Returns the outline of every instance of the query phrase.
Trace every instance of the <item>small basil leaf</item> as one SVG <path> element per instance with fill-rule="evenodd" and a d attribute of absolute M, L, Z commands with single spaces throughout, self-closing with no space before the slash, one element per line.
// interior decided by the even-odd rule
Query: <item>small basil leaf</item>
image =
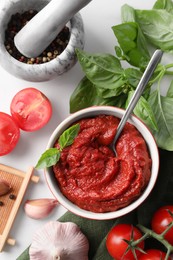
<path fill-rule="evenodd" d="M 50 167 L 54 165 L 58 162 L 60 158 L 61 152 L 64 148 L 72 144 L 80 129 L 80 125 L 78 124 L 72 126 L 63 132 L 59 139 L 59 143 L 60 147 L 59 149 L 55 148 L 51 148 L 45 151 L 41 156 L 35 168 L 39 169 L 47 167 Z"/>
<path fill-rule="evenodd" d="M 51 148 L 47 150 L 46 150 L 41 156 L 36 166 L 34 167 L 37 169 L 39 169 L 53 166 L 54 165 L 59 161 L 60 157 L 60 150 L 59 150 L 56 148 Z"/>
<path fill-rule="evenodd" d="M 77 136 L 80 129 L 80 125 L 78 124 L 74 124 L 76 125 L 73 125 L 63 132 L 58 141 L 58 142 L 60 146 L 60 150 L 64 149 L 65 147 L 69 146 L 73 143 L 76 136 Z"/>
<path fill-rule="evenodd" d="M 132 65 L 141 68 L 145 68 L 150 58 L 150 56 L 148 50 L 146 46 L 147 46 L 145 38 L 137 23 L 135 22 L 125 22 L 127 23 L 120 24 L 112 27 L 114 33 L 122 50 L 124 53 L 124 58 Z"/>
<path fill-rule="evenodd" d="M 128 22 L 135 22 L 135 9 L 127 4 L 124 4 L 121 9 L 121 18 L 123 23 Z"/>

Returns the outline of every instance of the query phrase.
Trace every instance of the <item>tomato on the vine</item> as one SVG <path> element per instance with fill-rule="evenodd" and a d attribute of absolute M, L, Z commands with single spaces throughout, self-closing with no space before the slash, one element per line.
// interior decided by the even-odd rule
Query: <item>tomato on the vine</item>
<path fill-rule="evenodd" d="M 52 107 L 50 102 L 46 96 L 40 91 L 34 88 L 25 88 L 17 93 L 13 98 L 11 102 L 10 108 L 12 117 L 13 117 L 16 122 L 21 129 L 27 131 L 35 131 L 41 128 L 47 124 L 51 117 L 52 113 Z"/>
<path fill-rule="evenodd" d="M 168 205 L 160 208 L 156 211 L 152 218 L 151 224 L 153 231 L 159 234 L 161 234 L 168 226 L 173 220 L 173 217 L 170 215 L 169 210 L 173 215 L 173 205 Z M 165 234 L 164 238 L 172 245 L 173 245 L 173 227 Z"/>
<path fill-rule="evenodd" d="M 135 227 L 133 225 L 127 224 L 118 224 L 109 231 L 106 242 L 106 246 L 109 253 L 114 259 L 119 260 L 121 259 L 126 260 L 133 260 L 136 258 L 135 257 L 131 249 L 129 249 L 126 253 L 127 247 L 128 249 L 128 244 L 125 240 L 131 241 L 129 240 L 133 239 L 134 241 L 139 239 L 142 237 L 142 233 Z M 142 241 L 136 246 L 139 248 L 143 249 L 144 247 L 144 241 Z M 137 249 L 135 249 L 135 251 L 137 258 L 140 256 L 141 252 Z"/>
<path fill-rule="evenodd" d="M 144 254 L 140 255 L 140 256 L 138 260 L 164 260 L 166 255 L 166 253 L 160 250 L 156 249 L 149 249 L 144 252 L 147 254 Z M 168 259 L 169 260 L 171 260 L 170 256 Z"/>
<path fill-rule="evenodd" d="M 0 157 L 9 153 L 14 149 L 18 142 L 20 136 L 20 132 L 19 128 L 11 116 L 5 113 L 1 112 L 0 113 Z"/>

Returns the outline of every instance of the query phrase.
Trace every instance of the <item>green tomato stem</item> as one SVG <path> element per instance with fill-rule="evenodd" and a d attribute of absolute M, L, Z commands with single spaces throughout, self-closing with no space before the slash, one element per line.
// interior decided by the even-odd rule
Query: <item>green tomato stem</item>
<path fill-rule="evenodd" d="M 160 234 L 164 237 L 167 232 L 173 227 L 173 222 L 171 222 L 168 226 L 168 227 Z"/>
<path fill-rule="evenodd" d="M 165 238 L 164 240 L 164 236 L 169 230 L 173 225 L 173 221 L 164 232 L 160 234 L 155 233 L 154 231 L 147 228 L 139 224 L 140 225 L 137 225 L 140 230 L 145 234 L 143 237 L 141 237 L 140 241 L 138 241 L 138 243 L 142 241 L 143 238 L 144 239 L 150 237 L 152 237 L 161 243 L 165 246 L 167 250 L 167 254 L 166 255 L 165 260 L 167 260 L 171 252 L 173 252 L 173 247 Z M 137 239 L 135 242 L 136 242 L 137 244 Z"/>

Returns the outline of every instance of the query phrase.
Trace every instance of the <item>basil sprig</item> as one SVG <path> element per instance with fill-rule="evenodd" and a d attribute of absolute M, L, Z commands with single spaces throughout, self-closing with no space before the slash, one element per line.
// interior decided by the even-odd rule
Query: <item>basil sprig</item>
<path fill-rule="evenodd" d="M 55 148 L 51 148 L 47 150 L 43 153 L 38 161 L 37 165 L 34 167 L 37 169 L 39 169 L 53 166 L 54 165 L 59 161 L 62 150 L 66 147 L 71 145 L 74 141 L 75 138 L 78 134 L 80 129 L 80 125 L 78 124 L 76 124 L 72 126 L 64 131 L 60 137 L 58 141 L 59 145 L 59 149 Z"/>
<path fill-rule="evenodd" d="M 134 92 L 150 59 L 151 44 L 153 49 L 160 49 L 171 54 L 173 49 L 173 0 L 157 0 L 151 10 L 142 10 L 136 9 L 126 4 L 121 7 L 121 14 L 122 22 L 112 27 L 113 32 L 116 38 L 115 55 L 102 53 L 89 53 L 80 49 L 76 49 L 77 58 L 85 74 L 72 94 L 70 98 L 70 112 L 73 113 L 84 108 L 97 105 L 109 105 L 123 108 L 125 109 L 129 103 Z M 153 134 L 159 147 L 169 151 L 173 151 L 173 77 L 173 63 L 168 64 L 159 64 L 156 69 L 143 94 L 133 112 L 137 116 L 149 127 Z M 168 83 L 163 81 L 166 75 Z M 127 66 L 123 67 L 125 61 Z"/>

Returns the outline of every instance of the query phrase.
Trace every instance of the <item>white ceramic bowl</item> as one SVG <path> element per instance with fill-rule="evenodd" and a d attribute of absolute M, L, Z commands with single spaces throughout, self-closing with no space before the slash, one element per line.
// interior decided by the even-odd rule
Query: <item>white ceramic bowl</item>
<path fill-rule="evenodd" d="M 155 141 L 152 135 L 146 126 L 135 116 L 131 116 L 128 121 L 135 126 L 145 139 L 152 160 L 151 177 L 149 182 L 146 188 L 139 198 L 137 199 L 129 205 L 123 208 L 116 211 L 103 213 L 96 213 L 89 211 L 84 210 L 75 205 L 64 196 L 59 189 L 53 173 L 51 167 L 45 170 L 45 174 L 46 180 L 50 189 L 60 203 L 62 205 L 68 210 L 79 216 L 91 219 L 95 219 L 100 220 L 117 218 L 130 212 L 139 206 L 148 196 L 152 190 L 155 184 L 158 175 L 159 163 L 159 158 L 158 149 Z M 48 149 L 54 146 L 54 144 L 59 137 L 63 132 L 66 129 L 73 123 L 80 119 L 85 118 L 96 116 L 101 114 L 112 115 L 116 116 L 116 117 L 120 118 L 124 115 L 124 110 L 115 107 L 105 106 L 95 106 L 97 107 L 92 107 L 81 110 L 73 114 L 68 117 L 61 123 L 58 126 L 54 131 L 51 136 L 48 143 L 47 148 Z"/>
<path fill-rule="evenodd" d="M 77 59 L 75 52 L 75 48 L 79 48 L 83 49 L 84 45 L 84 30 L 82 16 L 78 13 L 71 19 L 69 23 L 70 33 L 71 33 L 69 42 L 65 50 L 58 56 L 54 59 L 49 62 L 41 64 L 29 64 L 23 63 L 17 60 L 11 56 L 4 46 L 5 32 L 8 23 L 12 15 L 18 12 L 21 13 L 28 10 L 33 9 L 37 10 L 37 11 L 41 10 L 44 6 L 50 2 L 50 0 L 1 0 L 0 3 L 0 63 L 3 68 L 13 75 L 19 78 L 29 81 L 36 82 L 47 81 L 52 79 L 62 74 L 67 71 L 76 63 Z"/>

